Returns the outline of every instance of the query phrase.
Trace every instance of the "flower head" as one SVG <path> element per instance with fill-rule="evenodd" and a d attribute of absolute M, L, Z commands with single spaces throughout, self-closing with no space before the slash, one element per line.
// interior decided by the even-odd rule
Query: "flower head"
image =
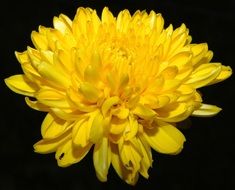
<path fill-rule="evenodd" d="M 216 83 L 224 80 L 231 75 L 231 69 L 219 63 L 210 63 L 213 55 L 205 43 L 199 44 L 193 44 L 188 30 L 184 24 L 174 30 L 171 24 L 164 30 L 164 21 L 161 15 L 152 11 L 148 14 L 144 11 L 137 11 L 131 16 L 128 10 L 120 11 L 116 19 L 107 8 L 103 9 L 101 19 L 97 16 L 96 11 L 89 8 L 79 8 L 73 21 L 63 14 L 53 20 L 54 28 L 39 27 L 39 32 L 33 31 L 31 36 L 35 48 L 29 47 L 22 53 L 16 52 L 16 56 L 22 67 L 24 74 L 15 75 L 8 78 L 5 81 L 9 88 L 15 92 L 26 96 L 25 101 L 31 108 L 48 113 L 43 122 L 41 128 L 42 139 L 34 145 L 35 151 L 39 153 L 48 153 L 55 152 L 58 165 L 65 168 L 82 160 L 92 148 L 93 154 L 93 161 L 97 176 L 102 181 L 106 181 L 109 168 L 111 164 L 119 176 L 129 184 L 135 184 L 140 174 L 148 179 L 148 170 L 152 163 L 151 149 L 166 154 L 177 154 L 182 150 L 185 139 L 184 135 L 178 130 L 176 124 L 191 116 L 213 116 L 221 110 L 214 105 L 203 104 L 198 88 Z"/>

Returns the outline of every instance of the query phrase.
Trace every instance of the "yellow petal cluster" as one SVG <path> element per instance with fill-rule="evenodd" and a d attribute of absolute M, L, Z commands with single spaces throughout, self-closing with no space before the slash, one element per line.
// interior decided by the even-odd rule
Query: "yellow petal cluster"
<path fill-rule="evenodd" d="M 111 164 L 119 176 L 129 184 L 136 184 L 140 173 L 145 178 L 149 177 L 148 170 L 152 165 L 152 158 L 151 149 L 166 154 L 177 154 L 182 150 L 185 139 L 184 135 L 177 129 L 176 123 L 184 120 L 192 115 L 204 117 L 216 115 L 221 109 L 213 105 L 203 104 L 198 88 L 217 83 L 223 81 L 231 75 L 231 68 L 220 63 L 210 63 L 213 55 L 206 43 L 197 44 L 191 43 L 191 37 L 188 30 L 184 24 L 174 30 L 172 24 L 165 28 L 162 15 L 154 12 L 136 11 L 132 16 L 127 9 L 122 11 L 115 18 L 108 8 L 104 8 L 100 19 L 97 15 L 96 11 L 89 8 L 79 8 L 73 20 L 62 14 L 58 17 L 54 17 L 53 22 L 54 28 L 40 26 L 38 32 L 33 31 L 31 37 L 35 48 L 29 47 L 22 53 L 16 52 L 16 56 L 22 67 L 24 74 L 15 75 L 5 79 L 7 86 L 15 92 L 26 96 L 26 102 L 31 108 L 48 113 L 43 122 L 41 128 L 42 139 L 33 146 L 37 153 L 50 153 L 54 152 L 59 166 L 66 167 L 82 160 L 89 151 L 93 151 L 93 161 L 97 176 L 102 181 L 106 181 Z"/>

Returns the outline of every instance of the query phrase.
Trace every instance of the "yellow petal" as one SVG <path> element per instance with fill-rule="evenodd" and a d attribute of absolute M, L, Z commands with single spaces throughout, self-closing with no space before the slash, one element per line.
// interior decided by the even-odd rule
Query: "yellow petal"
<path fill-rule="evenodd" d="M 99 90 L 91 84 L 87 82 L 85 82 L 81 84 L 79 90 L 86 99 L 91 102 L 96 102 L 98 100 L 99 96 Z"/>
<path fill-rule="evenodd" d="M 134 114 L 140 117 L 141 118 L 146 119 L 150 119 L 154 117 L 155 115 L 156 117 L 156 112 L 151 109 L 147 107 L 142 105 L 143 104 L 139 104 L 139 105 L 135 107 L 135 109 L 131 112 Z"/>
<path fill-rule="evenodd" d="M 194 56 L 196 56 L 202 53 L 203 52 L 208 51 L 208 45 L 205 43 L 202 43 L 198 44 L 191 44 L 190 47 L 191 45 L 191 50 Z"/>
<path fill-rule="evenodd" d="M 101 18 L 102 22 L 103 23 L 110 24 L 116 22 L 115 18 L 114 17 L 110 11 L 109 11 L 108 7 L 105 7 L 102 12 Z"/>
<path fill-rule="evenodd" d="M 99 111 L 96 116 L 95 116 L 90 129 L 89 139 L 92 143 L 96 143 L 97 142 L 102 138 L 104 131 L 104 121 L 103 121 L 104 119 L 101 113 Z"/>
<path fill-rule="evenodd" d="M 160 115 L 156 117 L 159 118 L 161 120 L 168 122 L 178 122 L 183 120 L 190 116 L 193 110 L 193 106 L 189 105 L 188 105 L 185 103 L 177 103 L 165 107 L 161 109 L 161 108 L 157 110 L 157 113 Z"/>
<path fill-rule="evenodd" d="M 207 85 L 215 79 L 217 78 L 221 71 L 221 64 L 217 63 L 207 63 L 209 64 L 204 64 L 200 65 L 197 69 L 196 68 L 190 76 L 190 78 L 187 82 L 186 80 L 186 84 L 189 84 L 195 88 L 199 88 Z"/>
<path fill-rule="evenodd" d="M 41 126 L 41 133 L 43 138 L 46 139 L 50 139 L 55 138 L 59 136 L 63 133 L 64 133 L 67 128 L 68 130 L 69 124 L 70 123 L 65 122 L 65 121 L 58 118 L 54 117 L 49 113 L 48 113 L 43 122 Z"/>
<path fill-rule="evenodd" d="M 58 87 L 60 88 L 63 87 L 68 88 L 70 84 L 70 83 L 69 79 L 54 66 L 45 62 L 41 62 L 37 67 L 38 72 L 40 73 L 42 77 L 44 77 L 54 84 Z"/>
<path fill-rule="evenodd" d="M 184 136 L 177 128 L 173 126 L 168 123 L 157 121 L 157 126 L 156 126 L 152 129 L 145 129 L 145 133 L 143 133 L 144 137 L 152 148 L 157 151 L 161 153 L 168 154 L 177 154 L 183 149 L 183 145 L 185 141 L 185 137 Z"/>
<path fill-rule="evenodd" d="M 193 116 L 206 117 L 210 117 L 215 115 L 219 113 L 222 109 L 216 106 L 207 104 L 201 104 L 200 108 L 196 110 L 192 113 Z"/>
<path fill-rule="evenodd" d="M 86 120 L 81 120 L 79 121 L 74 125 L 72 133 L 72 139 L 74 144 L 80 147 L 84 147 L 87 146 L 88 143 L 87 130 L 88 121 Z"/>
<path fill-rule="evenodd" d="M 67 131 L 60 136 L 56 138 L 52 139 L 49 139 L 41 140 L 35 144 L 34 145 L 34 151 L 40 153 L 44 154 L 51 153 L 56 151 L 58 147 L 70 139 L 71 139 L 71 130 L 69 130 Z"/>
<path fill-rule="evenodd" d="M 35 84 L 34 84 L 27 79 L 24 75 L 15 75 L 5 79 L 5 82 L 8 87 L 13 91 L 20 94 L 33 97 L 35 92 L 37 88 L 36 88 Z"/>
<path fill-rule="evenodd" d="M 48 48 L 48 42 L 46 36 L 37 32 L 33 31 L 31 34 L 31 38 L 34 45 L 38 50 L 47 50 Z"/>
<path fill-rule="evenodd" d="M 33 101 L 28 98 L 30 97 L 25 97 L 26 104 L 31 108 L 39 111 L 49 112 L 49 107 L 40 103 L 37 101 Z"/>
<path fill-rule="evenodd" d="M 192 62 L 192 63 L 195 68 L 201 65 L 201 64 L 208 63 L 210 62 L 213 56 L 213 52 L 212 51 L 208 51 L 208 45 L 206 43 L 203 43 L 199 44 L 192 44 L 190 45 L 192 53 L 193 53 Z"/>
<path fill-rule="evenodd" d="M 161 91 L 165 92 L 170 91 L 172 91 L 176 89 L 180 86 L 182 82 L 181 81 L 176 79 L 171 79 L 173 80 L 165 80 L 162 88 Z"/>
<path fill-rule="evenodd" d="M 37 92 L 36 97 L 39 102 L 43 104 L 51 107 L 62 108 L 71 108 L 70 104 L 69 104 L 64 95 L 57 91 L 53 89 L 41 89 L 41 90 Z"/>
<path fill-rule="evenodd" d="M 84 147 L 90 142 L 89 139 L 89 138 L 91 131 L 90 131 L 94 120 L 97 114 L 97 111 L 93 112 L 88 115 L 84 116 L 79 119 L 77 119 L 77 122 L 73 128 L 73 132 L 72 130 L 73 136 L 73 143 L 78 146 Z"/>
<path fill-rule="evenodd" d="M 128 116 L 130 117 L 128 119 L 129 121 L 125 127 L 124 136 L 125 140 L 129 140 L 136 136 L 137 132 L 138 132 L 139 126 L 137 119 L 132 116 Z"/>
<path fill-rule="evenodd" d="M 69 17 L 63 14 L 61 14 L 60 13 L 59 18 L 65 25 L 66 23 L 67 29 L 68 27 L 71 31 L 72 22 Z"/>
<path fill-rule="evenodd" d="M 118 149 L 116 145 L 112 145 L 111 148 L 112 154 L 111 159 L 112 165 L 117 173 L 121 179 L 123 179 L 125 175 L 125 170 L 121 161 L 120 158 Z"/>
<path fill-rule="evenodd" d="M 69 88 L 67 91 L 67 93 L 69 100 L 77 107 L 75 108 L 82 112 L 92 112 L 96 110 L 97 108 L 97 106 L 95 105 L 86 104 L 83 102 L 82 101 L 82 100 L 77 91 L 76 92 L 73 88 Z"/>
<path fill-rule="evenodd" d="M 101 72 L 100 70 L 102 65 L 101 64 L 101 58 L 99 53 L 98 52 L 94 52 L 91 57 L 90 63 L 86 68 L 84 72 L 84 79 L 89 82 L 96 83 L 98 80 L 100 76 Z"/>
<path fill-rule="evenodd" d="M 59 18 L 58 17 L 54 17 L 53 20 L 53 24 L 55 29 L 59 30 L 62 34 L 66 34 L 65 33 L 70 31 L 70 30 L 66 24 Z"/>
<path fill-rule="evenodd" d="M 93 155 L 93 161 L 96 172 L 96 174 L 99 180 L 103 182 L 106 181 L 107 181 L 107 176 L 111 161 L 111 151 L 109 145 L 108 139 L 105 137 L 102 139 L 101 139 L 99 143 L 95 144 Z"/>
<path fill-rule="evenodd" d="M 71 140 L 69 140 L 64 144 L 60 146 L 56 152 L 56 154 L 55 156 L 57 160 L 58 166 L 62 167 L 66 167 L 71 165 L 77 163 L 83 159 L 89 151 L 91 147 L 91 144 L 89 144 L 85 147 L 84 148 L 80 147 L 74 147 Z"/>
<path fill-rule="evenodd" d="M 109 132 L 114 135 L 118 135 L 123 133 L 125 128 L 126 128 L 127 124 L 128 126 L 127 120 L 121 120 L 115 117 L 112 117 L 112 119 L 110 123 L 110 125 Z"/>
<path fill-rule="evenodd" d="M 122 74 L 121 78 L 120 76 L 119 86 L 119 90 L 121 90 L 125 88 L 128 84 L 129 80 L 129 76 L 126 74 Z"/>
<path fill-rule="evenodd" d="M 111 146 L 112 154 L 111 160 L 112 158 L 112 164 L 115 170 L 121 179 L 125 180 L 128 184 L 133 185 L 135 185 L 138 179 L 138 172 L 136 171 L 131 171 L 126 169 L 123 164 L 121 159 L 120 158 L 119 151 L 117 147 L 117 146 L 112 145 L 114 146 Z"/>
<path fill-rule="evenodd" d="M 140 149 L 141 149 L 142 157 L 140 168 L 140 171 L 138 172 L 142 173 L 140 174 L 146 178 L 148 178 L 149 177 L 148 172 L 149 167 L 153 166 L 152 165 L 152 156 L 151 149 L 146 140 L 142 137 L 138 138 L 140 139 L 137 138 Z"/>
<path fill-rule="evenodd" d="M 131 16 L 128 10 L 124 10 L 120 12 L 117 17 L 117 25 L 116 27 L 118 31 L 122 32 L 126 32 L 128 28 L 130 20 L 131 20 Z"/>
<path fill-rule="evenodd" d="M 178 72 L 178 68 L 175 66 L 172 66 L 168 67 L 161 72 L 161 74 L 165 80 L 167 80 L 175 78 L 175 76 L 176 76 Z"/>
<path fill-rule="evenodd" d="M 145 96 L 144 97 L 143 104 L 145 104 L 152 109 L 155 109 L 163 107 L 169 103 L 170 102 L 170 98 L 168 96 L 162 95 L 158 96 L 160 95 L 154 95 L 150 94 Z"/>
<path fill-rule="evenodd" d="M 156 33 L 159 34 L 162 32 L 164 25 L 164 20 L 160 13 L 157 14 L 153 11 L 151 11 L 149 16 L 150 18 L 150 27 L 156 29 Z"/>
<path fill-rule="evenodd" d="M 22 52 L 22 53 L 15 51 L 15 55 L 18 61 L 22 64 L 30 62 L 30 59 L 27 53 L 27 51 Z"/>
<path fill-rule="evenodd" d="M 127 170 L 135 171 L 139 171 L 140 167 L 141 156 L 139 152 L 136 149 L 130 142 L 131 141 L 123 141 L 125 142 L 121 144 L 121 143 L 118 144 L 120 155 L 122 161 L 124 166 Z"/>
<path fill-rule="evenodd" d="M 213 81 L 209 83 L 209 85 L 217 83 L 225 80 L 231 76 L 232 75 L 232 71 L 231 67 L 227 66 L 223 66 L 222 64 L 222 68 L 220 73 Z"/>
<path fill-rule="evenodd" d="M 112 97 L 111 97 L 107 99 L 106 99 L 101 108 L 103 116 L 105 116 L 112 106 L 113 106 L 119 103 L 120 101 L 119 97 L 115 96 L 114 96 Z"/>
<path fill-rule="evenodd" d="M 172 66 L 176 66 L 179 70 L 184 67 L 190 63 L 192 57 L 191 52 L 187 52 L 187 51 L 185 52 L 181 52 L 172 57 L 169 61 L 171 67 Z"/>
<path fill-rule="evenodd" d="M 118 117 L 120 119 L 126 119 L 129 115 L 129 109 L 123 108 L 116 108 L 118 109 L 113 109 L 112 111 L 112 115 L 114 115 Z"/>
<path fill-rule="evenodd" d="M 195 91 L 194 88 L 193 88 L 189 85 L 182 85 L 176 90 L 179 92 L 183 95 L 186 95 L 191 94 Z"/>

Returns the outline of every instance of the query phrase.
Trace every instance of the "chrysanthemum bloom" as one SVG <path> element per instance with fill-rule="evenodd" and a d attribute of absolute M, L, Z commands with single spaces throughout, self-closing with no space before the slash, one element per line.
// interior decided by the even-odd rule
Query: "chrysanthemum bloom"
<path fill-rule="evenodd" d="M 137 11 L 132 17 L 128 10 L 121 11 L 116 19 L 107 8 L 103 9 L 101 19 L 97 16 L 96 11 L 88 8 L 79 8 L 73 21 L 63 14 L 53 20 L 54 28 L 39 27 L 39 32 L 33 31 L 31 36 L 35 48 L 28 47 L 23 53 L 16 53 L 16 57 L 21 64 L 24 74 L 14 75 L 5 80 L 9 88 L 15 92 L 26 96 L 26 102 L 31 108 L 48 113 L 41 126 L 42 139 L 34 145 L 35 151 L 39 153 L 50 153 L 54 152 L 59 166 L 66 167 L 82 160 L 92 148 L 93 154 L 93 161 L 97 176 L 102 181 L 106 181 L 109 168 L 111 164 L 119 176 L 129 184 L 135 184 L 140 174 L 148 179 L 148 170 L 152 163 L 151 148 L 163 154 L 177 154 L 182 150 L 185 139 L 184 135 L 178 130 L 176 124 L 192 115 L 205 117 L 217 114 L 221 109 L 213 105 L 203 104 L 198 88 L 216 83 L 224 80 L 231 75 L 231 69 L 218 63 L 210 63 L 213 54 L 208 49 L 207 44 L 191 44 L 191 37 L 188 30 L 184 24 L 174 30 L 171 25 L 164 30 L 164 21 L 161 14 L 156 14 L 153 10 L 149 14 L 144 11 Z"/>

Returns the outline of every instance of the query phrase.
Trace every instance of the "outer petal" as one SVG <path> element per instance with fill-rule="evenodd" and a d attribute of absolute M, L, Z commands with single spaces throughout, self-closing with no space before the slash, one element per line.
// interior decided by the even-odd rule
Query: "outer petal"
<path fill-rule="evenodd" d="M 149 167 L 152 166 L 152 157 L 151 148 L 148 144 L 144 138 L 140 137 L 141 138 L 137 139 L 138 143 L 142 153 L 142 158 L 140 167 L 140 171 L 139 171 L 141 174 L 142 175 L 146 178 L 148 178 L 149 177 L 148 172 Z"/>
<path fill-rule="evenodd" d="M 104 132 L 104 121 L 103 121 L 104 119 L 101 113 L 99 111 L 96 116 L 95 116 L 90 129 L 89 140 L 94 143 L 98 142 L 102 137 Z"/>
<path fill-rule="evenodd" d="M 211 82 L 218 77 L 221 72 L 222 67 L 220 63 L 209 63 L 207 64 L 203 64 L 199 66 L 199 67 L 195 69 L 191 75 L 189 80 L 185 83 L 191 85 L 195 88 L 199 88 L 207 85 Z"/>
<path fill-rule="evenodd" d="M 156 126 L 152 129 L 148 129 L 146 128 L 144 133 L 144 137 L 153 149 L 161 153 L 170 154 L 177 154 L 182 150 L 185 140 L 186 140 L 183 134 L 175 127 L 168 123 L 158 121 Z"/>
<path fill-rule="evenodd" d="M 73 164 L 78 162 L 82 160 L 86 155 L 89 151 L 91 147 L 91 144 L 89 144 L 85 147 L 84 148 L 80 147 L 77 147 L 73 146 L 71 139 L 64 144 L 60 146 L 56 152 L 56 154 L 55 156 L 57 160 L 59 166 L 62 167 L 66 167 Z"/>
<path fill-rule="evenodd" d="M 222 64 L 222 69 L 220 73 L 216 78 L 217 79 L 215 79 L 210 83 L 209 84 L 209 85 L 217 83 L 225 80 L 231 76 L 232 75 L 232 71 L 231 67 L 227 66 L 223 66 Z"/>
<path fill-rule="evenodd" d="M 100 142 L 96 144 L 94 149 L 93 156 L 93 161 L 96 172 L 96 174 L 99 180 L 103 182 L 106 181 L 107 181 L 107 176 L 111 161 L 111 152 L 108 140 L 105 136 Z"/>
<path fill-rule="evenodd" d="M 34 101 L 30 100 L 30 98 L 29 97 L 25 97 L 26 104 L 33 109 L 40 111 L 49 112 L 50 111 L 48 107 L 49 106 L 46 106 L 42 104 L 37 101 Z"/>
<path fill-rule="evenodd" d="M 46 36 L 35 31 L 34 30 L 31 34 L 31 38 L 34 45 L 37 49 L 42 50 L 47 50 L 48 48 L 48 42 Z"/>
<path fill-rule="evenodd" d="M 73 128 L 72 132 L 72 136 L 73 142 L 75 145 L 83 147 L 87 146 L 88 142 L 87 130 L 88 126 L 88 121 L 82 120 L 81 120 L 77 122 Z"/>
<path fill-rule="evenodd" d="M 50 107 L 61 108 L 67 108 L 67 109 L 71 108 L 71 106 L 66 99 L 65 95 L 63 94 L 59 91 L 55 89 L 51 89 L 47 88 L 49 89 L 41 89 L 36 93 L 36 97 L 39 102 L 45 105 Z"/>
<path fill-rule="evenodd" d="M 120 157 L 124 166 L 126 169 L 131 171 L 134 172 L 134 173 L 139 171 L 140 167 L 141 156 L 142 156 L 140 151 L 139 148 L 140 147 L 134 147 L 134 144 L 130 141 L 124 141 L 123 143 L 119 143 L 118 145 L 119 149 Z"/>
<path fill-rule="evenodd" d="M 200 108 L 196 110 L 192 113 L 193 116 L 206 117 L 210 117 L 215 115 L 219 113 L 222 109 L 216 106 L 207 104 L 201 104 Z"/>
<path fill-rule="evenodd" d="M 135 185 L 137 181 L 139 176 L 137 171 L 131 171 L 125 168 L 120 157 L 119 151 L 117 146 L 113 145 L 111 146 L 112 150 L 112 164 L 115 170 L 121 179 L 125 180 L 128 184 Z"/>
<path fill-rule="evenodd" d="M 67 132 L 58 137 L 53 139 L 43 140 L 40 141 L 35 144 L 34 145 L 35 152 L 41 153 L 44 154 L 51 153 L 56 151 L 58 147 L 67 141 L 71 138 L 71 130 L 67 130 L 69 131 L 65 131 Z"/>
<path fill-rule="evenodd" d="M 48 139 L 55 138 L 59 136 L 69 127 L 69 123 L 56 117 L 54 117 L 49 113 L 48 113 L 43 122 L 41 128 L 41 132 L 42 136 L 44 139 Z"/>
<path fill-rule="evenodd" d="M 177 104 L 172 104 L 168 106 L 161 108 L 163 109 L 158 109 L 157 112 L 160 115 L 156 117 L 159 119 L 168 122 L 176 122 L 183 121 L 185 119 L 190 116 L 193 110 L 193 106 L 189 105 L 188 105 L 185 103 L 175 103 Z"/>
<path fill-rule="evenodd" d="M 15 75 L 5 79 L 5 81 L 6 85 L 13 91 L 20 94 L 33 97 L 36 90 L 36 86 L 34 85 L 29 81 L 27 79 L 24 75 Z"/>

